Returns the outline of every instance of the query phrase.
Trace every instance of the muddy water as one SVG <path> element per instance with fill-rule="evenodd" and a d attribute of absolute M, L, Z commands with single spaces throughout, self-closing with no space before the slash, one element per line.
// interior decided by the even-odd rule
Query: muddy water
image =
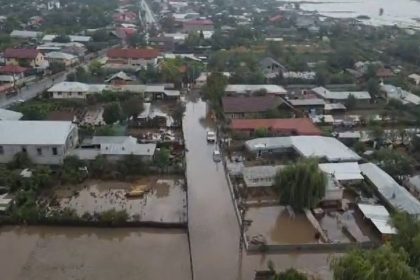
<path fill-rule="evenodd" d="M 65 187 L 56 192 L 59 199 L 60 207 L 63 208 L 68 207 L 75 210 L 80 217 L 85 213 L 95 214 L 112 209 L 119 210 L 126 210 L 132 220 L 160 222 L 183 223 L 187 220 L 186 208 L 187 203 L 183 180 L 173 179 L 166 179 L 146 178 L 145 179 L 134 183 L 130 183 L 109 181 L 99 181 L 93 180 L 85 182 L 81 185 L 75 186 L 69 188 Z M 140 186 L 148 190 L 141 198 L 128 198 L 124 195 L 127 191 Z M 78 195 L 73 195 L 76 190 Z"/>
<path fill-rule="evenodd" d="M 150 279 L 164 279 L 187 280 L 191 278 L 187 236 L 184 231 L 174 230 L 158 231 L 154 230 L 112 229 L 77 228 L 26 227 L 2 227 L 0 231 L 0 262 L 1 280 L 55 280 L 60 279 L 109 280 L 122 279 L 127 280 Z"/>
<path fill-rule="evenodd" d="M 304 214 L 296 213 L 294 217 L 290 217 L 284 206 L 275 206 L 271 207 L 267 207 L 249 208 L 247 212 L 246 219 L 252 221 L 251 225 L 245 234 L 250 238 L 260 234 L 264 236 L 267 244 L 293 244 L 312 243 L 316 243 L 317 241 L 315 237 L 316 231 L 308 220 Z"/>
<path fill-rule="evenodd" d="M 202 280 L 224 279 L 229 280 L 247 280 L 252 279 L 256 269 L 267 269 L 268 260 L 272 260 L 278 269 L 294 267 L 319 275 L 324 279 L 331 279 L 331 274 L 329 270 L 329 254 L 318 254 L 266 255 L 241 253 L 239 246 L 240 231 L 234 211 L 222 164 L 213 162 L 212 155 L 215 147 L 206 143 L 206 131 L 209 125 L 205 119 L 207 111 L 206 103 L 198 100 L 188 102 L 184 122 L 184 134 L 188 151 L 187 156 L 187 170 L 189 217 L 189 228 L 191 243 L 191 251 L 193 262 L 193 270 L 195 279 Z M 294 234 L 293 230 L 288 229 L 288 234 Z"/>

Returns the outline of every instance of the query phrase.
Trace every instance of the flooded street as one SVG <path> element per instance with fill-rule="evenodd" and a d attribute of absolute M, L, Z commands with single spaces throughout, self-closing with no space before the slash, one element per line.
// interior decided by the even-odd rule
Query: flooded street
<path fill-rule="evenodd" d="M 240 253 L 239 246 L 240 232 L 238 224 L 222 164 L 213 162 L 212 155 L 215 148 L 214 144 L 207 144 L 206 139 L 207 124 L 205 120 L 207 109 L 206 103 L 200 100 L 187 102 L 186 113 L 184 120 L 184 134 L 188 151 L 187 156 L 187 169 L 189 216 L 189 227 L 194 278 L 200 280 L 226 279 L 231 280 L 252 280 L 256 269 L 266 270 L 268 261 L 272 259 L 277 269 L 285 269 L 293 267 L 312 273 L 326 279 L 332 278 L 329 268 L 329 262 L 331 255 L 327 253 L 307 254 L 254 254 Z"/>
<path fill-rule="evenodd" d="M 8 280 L 55 280 L 60 279 L 109 280 L 122 279 L 127 280 L 150 279 L 167 279 L 186 280 L 191 279 L 188 244 L 187 236 L 183 230 L 104 229 L 90 228 L 46 227 L 1 227 L 0 232 L 0 268 L 2 275 L 1 279 Z"/>
<path fill-rule="evenodd" d="M 207 144 L 206 137 L 205 117 L 207 110 L 206 103 L 201 101 L 194 102 L 187 103 L 186 114 L 184 121 L 184 134 L 188 151 L 186 155 L 187 159 L 187 173 L 189 216 L 189 227 L 191 243 L 191 251 L 193 262 L 194 277 L 198 280 L 229 279 L 237 279 L 239 264 L 239 229 L 222 164 L 213 162 L 212 154 L 215 148 L 215 144 Z"/>

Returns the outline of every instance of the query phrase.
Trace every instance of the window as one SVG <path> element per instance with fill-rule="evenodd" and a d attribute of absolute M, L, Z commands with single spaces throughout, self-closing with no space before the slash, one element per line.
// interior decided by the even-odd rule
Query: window
<path fill-rule="evenodd" d="M 42 156 L 42 148 L 37 148 L 37 152 L 38 156 Z"/>
<path fill-rule="evenodd" d="M 52 153 L 53 155 L 57 155 L 58 153 L 57 148 L 55 147 L 52 148 Z"/>
<path fill-rule="evenodd" d="M 25 153 L 27 152 L 27 150 L 25 146 L 22 147 L 22 152 Z"/>
<path fill-rule="evenodd" d="M 3 146 L 0 146 L 0 154 L 4 154 L 4 150 Z"/>

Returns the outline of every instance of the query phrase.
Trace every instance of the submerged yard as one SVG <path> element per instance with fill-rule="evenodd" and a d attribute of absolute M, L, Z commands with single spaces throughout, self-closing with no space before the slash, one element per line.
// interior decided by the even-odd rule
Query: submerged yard
<path fill-rule="evenodd" d="M 69 208 L 74 210 L 80 217 L 86 214 L 95 215 L 113 209 L 117 211 L 126 211 L 131 221 L 155 222 L 170 223 L 187 223 L 187 213 L 186 189 L 184 180 L 180 178 L 170 178 L 160 179 L 153 177 L 147 177 L 131 182 L 90 180 L 78 185 L 70 185 L 58 187 L 54 190 L 54 199 L 50 201 L 50 207 L 54 209 L 64 209 Z M 128 197 L 127 194 L 134 190 L 142 190 L 143 194 L 138 196 Z"/>

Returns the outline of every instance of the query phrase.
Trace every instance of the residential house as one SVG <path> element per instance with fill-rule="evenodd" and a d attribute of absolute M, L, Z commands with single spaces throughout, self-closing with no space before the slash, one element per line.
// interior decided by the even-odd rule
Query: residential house
<path fill-rule="evenodd" d="M 380 205 L 362 204 L 358 204 L 358 211 L 363 215 L 364 219 L 370 222 L 379 234 L 383 242 L 389 241 L 396 233 L 397 235 L 397 229 L 392 225 L 392 221 L 391 216 L 388 211 L 384 206 Z"/>
<path fill-rule="evenodd" d="M 56 84 L 49 89 L 48 88 L 48 92 L 52 94 L 52 98 L 57 99 L 86 99 L 88 95 L 97 93 L 101 93 L 107 86 L 100 84 L 86 84 L 78 82 L 61 82 Z"/>
<path fill-rule="evenodd" d="M 38 46 L 37 49 L 43 53 L 54 52 L 61 52 L 70 54 L 75 55 L 78 57 L 83 57 L 87 51 L 87 49 L 82 43 L 74 42 L 62 43 L 56 42 L 52 42 L 50 43 L 46 43 Z"/>
<path fill-rule="evenodd" d="M 12 85 L 18 84 L 20 80 L 24 78 L 25 73 L 27 70 L 27 68 L 21 67 L 17 65 L 6 65 L 0 67 L 0 83 L 5 83 L 14 84 Z"/>
<path fill-rule="evenodd" d="M 339 103 L 343 104 L 347 101 L 350 96 L 353 96 L 359 105 L 368 104 L 370 103 L 371 99 L 369 92 L 365 91 L 341 91 L 339 92 L 335 91 L 331 91 L 323 87 L 316 87 L 318 88 L 313 88 L 311 91 L 321 98 L 328 102 L 333 103 Z"/>
<path fill-rule="evenodd" d="M 70 35 L 68 37 L 70 40 L 70 42 L 87 43 L 93 40 L 91 36 Z M 50 35 L 45 35 L 42 39 L 43 42 L 53 42 L 58 35 L 48 34 Z"/>
<path fill-rule="evenodd" d="M 115 161 L 120 160 L 129 155 L 132 155 L 138 157 L 144 161 L 152 161 L 156 150 L 156 144 L 141 144 L 137 143 L 137 139 L 131 136 L 97 136 L 86 140 L 78 148 L 73 151 L 73 154 L 78 156 L 81 160 L 94 160 L 98 156 L 105 156 L 108 160 Z"/>
<path fill-rule="evenodd" d="M 139 93 L 143 94 L 145 100 L 178 100 L 180 97 L 180 91 L 178 90 L 168 89 L 171 88 L 164 84 L 149 85 L 135 84 L 113 84 L 105 86 L 107 90 L 118 92 L 124 92 Z"/>
<path fill-rule="evenodd" d="M 265 77 L 269 79 L 277 77 L 280 73 L 287 71 L 286 67 L 281 64 L 277 61 L 270 57 L 265 57 L 259 61 L 259 66 L 261 70 Z"/>
<path fill-rule="evenodd" d="M 252 139 L 245 142 L 245 146 L 249 152 L 253 153 L 258 157 L 265 154 L 282 153 L 292 150 L 299 155 L 306 158 L 311 157 L 315 157 L 322 158 L 329 162 L 357 162 L 362 158 L 335 138 L 331 137 L 315 136 L 290 136 L 288 137 L 269 137 Z"/>
<path fill-rule="evenodd" d="M 42 32 L 29 31 L 25 30 L 14 30 L 10 33 L 10 37 L 14 38 L 23 39 L 31 39 L 35 40 L 42 36 Z"/>
<path fill-rule="evenodd" d="M 387 206 L 399 211 L 407 212 L 409 214 L 418 217 L 420 216 L 420 202 L 406 189 L 400 185 L 388 174 L 375 164 L 371 163 L 366 163 L 364 164 L 360 164 L 360 168 L 362 173 L 365 177 L 376 189 L 377 193 Z"/>
<path fill-rule="evenodd" d="M 17 112 L 10 110 L 0 108 L 0 121 L 15 121 L 20 120 L 23 116 L 23 114 L 19 112 Z"/>
<path fill-rule="evenodd" d="M 138 14 L 134 13 L 136 12 L 128 11 L 122 11 L 113 15 L 113 20 L 117 22 L 134 23 L 136 23 L 138 20 Z"/>
<path fill-rule="evenodd" d="M 302 112 L 313 113 L 323 113 L 324 108 L 326 104 L 324 100 L 320 98 L 305 98 L 303 99 L 288 99 L 287 102 L 294 108 Z"/>
<path fill-rule="evenodd" d="M 413 81 L 414 81 L 415 85 L 418 85 L 416 86 L 420 85 L 420 75 L 415 73 L 411 74 L 407 77 L 410 79 Z"/>
<path fill-rule="evenodd" d="M 395 76 L 395 75 L 391 69 L 382 67 L 376 70 L 376 76 L 380 79 L 384 80 L 385 79 L 389 79 Z"/>
<path fill-rule="evenodd" d="M 183 24 L 183 29 L 181 30 L 185 33 L 195 32 L 206 31 L 213 31 L 214 29 L 214 22 L 208 19 L 192 19 L 194 20 L 185 21 L 181 24 Z"/>
<path fill-rule="evenodd" d="M 7 163 L 12 161 L 17 153 L 22 152 L 27 153 L 32 162 L 39 164 L 44 164 L 53 165 L 62 164 L 64 159 L 76 145 L 78 141 L 78 133 L 77 126 L 70 122 L 48 121 L 0 121 L 0 163 Z"/>
<path fill-rule="evenodd" d="M 361 182 L 365 178 L 361 175 L 361 171 L 357 162 L 341 162 L 337 163 L 323 163 L 319 164 L 320 170 L 329 175 L 334 179 L 341 183 L 346 185 L 355 184 Z"/>
<path fill-rule="evenodd" d="M 44 57 L 40 51 L 36 49 L 32 49 L 20 48 L 19 49 L 7 48 L 4 53 L 4 57 L 6 60 L 6 65 L 16 65 L 25 66 L 38 67 L 44 64 Z"/>
<path fill-rule="evenodd" d="M 125 83 L 134 81 L 134 79 L 124 72 L 122 71 L 119 72 L 114 74 L 104 81 L 106 82 L 104 83 L 121 84 L 125 84 Z"/>
<path fill-rule="evenodd" d="M 262 95 L 283 96 L 287 95 L 287 90 L 286 90 L 282 87 L 278 85 L 270 84 L 249 85 L 247 84 L 230 84 L 226 86 L 225 91 L 226 95 L 236 96 L 239 95 L 252 95 L 257 94 Z"/>
<path fill-rule="evenodd" d="M 270 136 L 280 136 L 303 135 L 321 135 L 321 131 L 312 123 L 310 119 L 306 118 L 297 118 L 293 119 L 232 119 L 230 126 L 231 130 L 237 133 L 243 133 L 250 136 L 254 136 L 258 129 L 265 129 Z"/>
<path fill-rule="evenodd" d="M 413 105 L 415 106 L 420 105 L 420 97 L 399 87 L 393 86 L 395 85 L 386 84 L 382 84 L 381 86 L 381 90 L 385 93 L 387 98 L 397 100 L 401 102 L 402 104 L 407 105 Z"/>
<path fill-rule="evenodd" d="M 222 99 L 223 108 L 226 119 L 245 118 L 259 118 L 264 117 L 267 112 L 278 109 L 281 104 L 283 103 L 281 99 L 274 96 L 269 96 L 233 97 L 227 96 Z"/>
<path fill-rule="evenodd" d="M 74 55 L 62 52 L 49 52 L 45 54 L 45 59 L 50 63 L 56 62 L 59 63 L 63 63 L 66 67 L 74 65 L 78 63 L 78 57 Z"/>
<path fill-rule="evenodd" d="M 149 65 L 156 66 L 160 52 L 154 49 L 145 49 L 147 48 L 139 49 L 129 48 L 125 49 L 116 48 L 110 49 L 107 53 L 108 60 L 107 63 L 112 64 L 125 64 L 138 67 L 145 68 Z"/>

